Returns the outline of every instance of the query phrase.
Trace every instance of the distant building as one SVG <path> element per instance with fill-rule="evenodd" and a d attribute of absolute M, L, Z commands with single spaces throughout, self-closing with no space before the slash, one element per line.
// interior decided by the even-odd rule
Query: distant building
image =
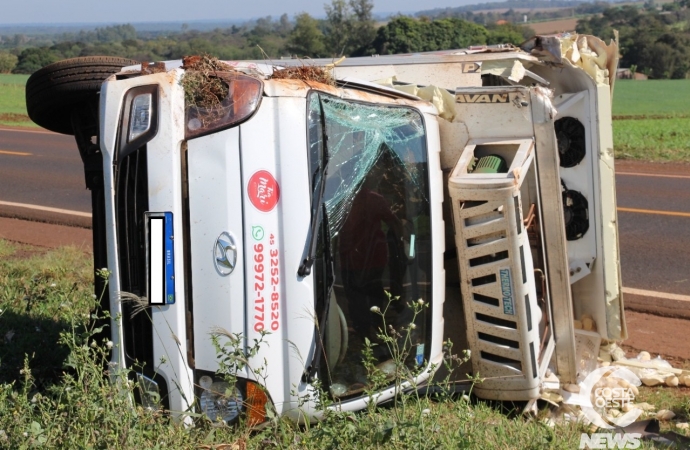
<path fill-rule="evenodd" d="M 625 79 L 644 80 L 648 79 L 647 75 L 638 72 L 632 73 L 629 68 L 618 68 L 616 74 L 616 79 Z"/>

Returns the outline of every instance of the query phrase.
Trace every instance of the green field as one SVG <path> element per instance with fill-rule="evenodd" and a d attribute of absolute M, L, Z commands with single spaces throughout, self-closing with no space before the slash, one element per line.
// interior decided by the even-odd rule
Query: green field
<path fill-rule="evenodd" d="M 614 118 L 613 126 L 614 146 L 617 158 L 634 159 L 652 161 L 681 161 L 690 162 L 690 80 L 649 80 L 645 81 L 617 80 L 614 90 L 613 112 Z"/>
<path fill-rule="evenodd" d="M 622 80 L 617 80 L 614 89 L 613 112 L 614 117 L 625 116 L 646 116 L 653 115 L 690 116 L 690 80 L 648 80 L 644 81 Z"/>
<path fill-rule="evenodd" d="M 690 116 L 685 117 L 675 117 L 656 119 L 616 120 L 613 124 L 614 138 L 616 157 L 628 159 L 636 159 L 652 161 L 683 161 L 690 162 Z"/>
<path fill-rule="evenodd" d="M 21 126 L 37 126 L 31 122 L 27 115 L 25 103 L 25 85 L 28 75 L 20 75 L 0 74 L 0 125 Z"/>

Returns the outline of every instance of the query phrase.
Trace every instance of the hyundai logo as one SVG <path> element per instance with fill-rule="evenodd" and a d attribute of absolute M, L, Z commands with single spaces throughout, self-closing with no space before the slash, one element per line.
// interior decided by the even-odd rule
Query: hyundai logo
<path fill-rule="evenodd" d="M 235 268 L 237 260 L 237 247 L 234 240 L 228 232 L 223 232 L 215 241 L 213 253 L 214 259 L 214 264 L 217 271 L 223 276 L 229 275 Z"/>

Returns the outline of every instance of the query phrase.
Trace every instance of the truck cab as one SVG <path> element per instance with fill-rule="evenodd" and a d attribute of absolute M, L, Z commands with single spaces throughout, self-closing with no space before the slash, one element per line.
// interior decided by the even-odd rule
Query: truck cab
<path fill-rule="evenodd" d="M 443 253 L 438 124 L 434 106 L 386 88 L 362 89 L 295 80 L 263 79 L 238 70 L 215 74 L 229 86 L 222 112 L 185 106 L 181 68 L 150 75 L 112 76 L 101 89 L 101 145 L 105 175 L 110 307 L 115 348 L 112 363 L 131 370 L 167 396 L 172 411 L 186 411 L 196 397 L 224 396 L 224 380 L 216 376 L 220 356 L 212 338 L 236 337 L 245 349 L 260 341 L 260 349 L 237 376 L 241 379 L 234 404 L 240 405 L 252 383 L 260 383 L 278 413 L 296 416 L 317 414 L 314 406 L 299 399 L 309 396 L 315 380 L 346 409 L 360 409 L 366 404 L 368 381 L 361 355 L 369 341 L 376 364 L 394 374 L 393 353 L 377 335 L 387 324 L 410 330 L 403 364 L 416 374 L 414 384 L 429 377 L 429 367 L 440 364 L 442 329 L 431 324 L 442 323 L 443 267 L 434 255 Z M 222 402 L 201 401 L 211 417 Z M 123 291 L 140 298 L 139 303 L 120 301 Z M 394 394 L 390 385 L 379 394 L 382 400 Z M 219 417 L 232 421 L 232 411 L 216 412 Z"/>

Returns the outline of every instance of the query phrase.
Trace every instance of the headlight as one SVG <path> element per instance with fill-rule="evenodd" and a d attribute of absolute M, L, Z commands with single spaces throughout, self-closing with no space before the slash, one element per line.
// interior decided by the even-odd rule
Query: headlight
<path fill-rule="evenodd" d="M 124 97 L 122 114 L 120 124 L 119 150 L 117 159 L 121 161 L 129 154 L 140 148 L 152 139 L 157 134 L 158 126 L 158 85 L 146 85 L 133 88 L 126 92 Z"/>
<path fill-rule="evenodd" d="M 185 110 L 185 138 L 190 139 L 233 127 L 250 118 L 258 108 L 263 92 L 263 84 L 261 80 L 238 72 L 216 72 L 215 76 L 223 82 L 228 88 L 227 96 L 218 104 L 207 108 L 202 106 L 192 105 L 187 104 Z"/>
<path fill-rule="evenodd" d="M 240 379 L 235 387 L 231 387 L 228 382 L 216 380 L 210 376 L 204 375 L 199 378 L 199 385 L 202 389 L 199 401 L 202 412 L 213 422 L 220 420 L 230 423 L 235 422 L 243 414 L 248 426 L 253 427 L 261 424 L 266 421 L 267 408 L 272 408 L 272 404 L 263 387 L 256 382 Z"/>
<path fill-rule="evenodd" d="M 151 117 L 152 93 L 146 93 L 144 94 L 140 94 L 135 97 L 132 103 L 129 127 L 129 134 L 128 141 L 129 143 L 149 130 L 151 126 Z"/>
<path fill-rule="evenodd" d="M 200 399 L 200 405 L 203 412 L 211 421 L 215 422 L 220 419 L 228 423 L 234 422 L 242 411 L 243 399 L 242 393 L 235 387 L 231 387 L 226 381 L 215 381 L 209 376 L 202 376 L 199 380 L 199 384 L 203 390 Z"/>

